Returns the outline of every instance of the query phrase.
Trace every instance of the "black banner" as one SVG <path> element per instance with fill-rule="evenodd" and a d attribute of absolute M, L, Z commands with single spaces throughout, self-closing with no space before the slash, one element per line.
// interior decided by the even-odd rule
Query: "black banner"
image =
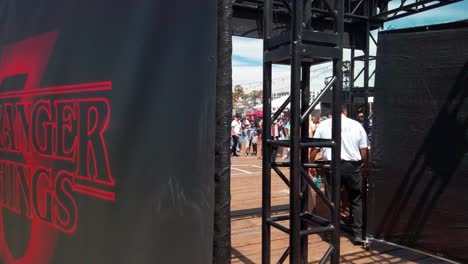
<path fill-rule="evenodd" d="M 372 235 L 397 243 L 429 251 L 464 262 L 468 261 L 468 199 L 467 191 L 468 177 L 468 22 L 457 23 L 381 33 L 379 39 L 375 92 L 375 116 L 373 124 L 372 161 L 372 173 L 370 178 L 369 207 L 369 229 Z"/>
<path fill-rule="evenodd" d="M 8 264 L 159 263 L 211 263 L 213 238 L 215 85 L 216 75 L 216 1 L 95 0 L 8 0 L 0 2 L 0 206 L 0 263 Z"/>

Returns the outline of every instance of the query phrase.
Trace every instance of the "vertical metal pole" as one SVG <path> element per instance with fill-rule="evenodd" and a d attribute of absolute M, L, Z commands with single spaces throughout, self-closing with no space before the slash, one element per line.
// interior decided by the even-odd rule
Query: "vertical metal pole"
<path fill-rule="evenodd" d="M 310 102 L 311 98 L 310 87 L 310 69 L 311 65 L 308 63 L 302 63 L 302 72 L 301 115 L 308 109 Z M 312 0 L 304 0 L 303 15 L 304 29 L 309 30 L 311 29 L 311 22 L 310 22 L 312 14 L 311 10 L 312 4 Z M 308 210 L 308 206 L 309 190 L 308 184 L 304 178 L 300 176 L 301 180 L 302 199 L 301 206 L 301 213 L 302 213 Z M 308 263 L 308 236 L 301 237 L 301 263 L 306 264 Z M 306 121 L 301 124 L 301 139 L 306 139 L 309 135 L 309 118 L 306 118 Z M 301 149 L 301 159 L 300 163 L 307 163 L 309 159 L 309 149 Z M 309 224 L 304 220 L 302 220 L 301 225 L 301 230 L 307 230 Z"/>
<path fill-rule="evenodd" d="M 291 53 L 291 110 L 291 123 L 290 174 L 290 264 L 299 264 L 301 252 L 300 247 L 300 226 L 301 222 L 300 215 L 301 211 L 300 186 L 300 169 L 301 165 L 300 160 L 300 138 L 301 116 L 300 98 L 301 96 L 301 56 L 303 24 L 303 0 L 293 0 L 292 10 Z"/>
<path fill-rule="evenodd" d="M 354 97 L 353 93 L 354 89 L 354 85 L 355 65 L 355 49 L 353 46 L 351 50 L 350 67 L 350 77 L 348 101 L 349 111 L 349 116 L 353 117 L 355 116 L 354 109 Z"/>
<path fill-rule="evenodd" d="M 365 40 L 364 61 L 364 93 L 365 97 L 364 100 L 365 104 L 364 109 L 364 126 L 367 132 L 369 132 L 369 107 L 368 103 L 369 89 L 369 57 L 370 35 L 370 23 L 368 18 L 366 21 L 366 36 Z M 368 0 L 365 5 L 364 7 L 365 11 L 365 16 L 369 18 L 370 10 L 370 5 L 371 1 L 369 0 Z"/>
<path fill-rule="evenodd" d="M 340 208 L 341 166 L 341 111 L 343 83 L 343 69 L 342 52 L 340 57 L 333 60 L 333 66 L 334 74 L 337 79 L 333 89 L 333 102 L 332 133 L 332 138 L 336 145 L 332 150 L 332 198 L 333 207 L 332 218 L 332 223 L 334 227 L 332 238 L 332 244 L 335 248 L 331 257 L 331 264 L 338 264 L 340 260 Z M 335 29 L 339 37 L 339 42 L 337 46 L 342 51 L 343 45 L 344 21 L 344 1 L 340 0 L 335 0 L 335 5 L 337 14 L 337 18 L 335 22 Z"/>
<path fill-rule="evenodd" d="M 369 134 L 369 104 L 368 100 L 369 94 L 369 70 L 370 48 L 370 24 L 369 20 L 366 20 L 366 28 L 365 51 L 365 65 L 364 76 L 365 102 L 365 106 L 364 117 L 365 115 L 364 124 L 365 129 Z M 362 239 L 367 241 L 367 191 L 368 179 L 366 175 L 362 179 L 362 188 L 361 192 L 362 198 Z M 373 8 L 372 1 L 368 0 L 365 6 L 365 16 L 369 17 Z"/>
<path fill-rule="evenodd" d="M 262 146 L 262 217 L 262 264 L 271 264 L 271 228 L 268 222 L 271 215 L 271 146 L 266 141 L 271 138 L 271 98 L 272 63 L 264 61 L 263 64 L 263 123 Z M 264 50 L 265 50 L 267 39 L 271 37 L 272 32 L 273 12 L 273 7 L 272 0 L 265 0 L 264 3 L 263 26 Z"/>
<path fill-rule="evenodd" d="M 216 103 L 216 125 L 215 164 L 214 182 L 215 184 L 215 195 L 214 228 L 217 232 L 214 233 L 213 242 L 213 263 L 225 264 L 231 262 L 231 224 L 230 220 L 231 204 L 231 194 L 230 190 L 231 182 L 231 174 L 230 170 L 226 170 L 226 165 L 231 165 L 230 148 L 229 149 L 230 138 L 226 135 L 230 135 L 232 116 L 232 105 L 225 102 L 232 102 L 232 23 L 230 23 L 230 17 L 232 17 L 232 1 L 228 0 L 217 0 L 218 8 L 217 23 L 217 43 L 218 47 L 217 54 L 216 95 L 217 98 Z"/>
<path fill-rule="evenodd" d="M 310 103 L 310 64 L 306 63 L 302 63 L 302 86 L 301 115 L 306 111 Z M 308 190 L 309 192 L 308 184 L 302 176 L 301 178 L 302 201 L 301 204 L 301 212 L 307 211 L 308 207 Z M 308 263 L 308 236 L 301 237 L 301 263 Z M 301 130 L 301 138 L 304 139 L 308 137 L 309 127 L 309 118 L 306 118 L 306 121 L 302 123 Z M 305 148 L 301 150 L 301 163 L 308 163 L 309 150 Z M 301 230 L 306 230 L 308 226 L 307 222 L 303 220 L 301 223 Z"/>

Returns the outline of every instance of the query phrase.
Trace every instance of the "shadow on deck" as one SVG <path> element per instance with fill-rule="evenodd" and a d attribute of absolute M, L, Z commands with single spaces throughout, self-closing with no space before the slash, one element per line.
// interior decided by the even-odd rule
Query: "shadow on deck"
<path fill-rule="evenodd" d="M 231 210 L 232 214 L 231 225 L 232 244 L 231 257 L 232 263 L 254 264 L 261 263 L 261 164 L 261 160 L 254 157 L 244 157 L 240 158 L 233 158 L 232 163 L 231 190 L 232 199 Z M 420 263 L 424 264 L 445 263 L 444 261 L 426 256 L 409 250 L 399 248 L 376 242 L 372 244 L 370 250 L 366 250 L 359 246 L 354 246 L 344 231 L 341 238 L 341 263 L 359 264 L 364 263 Z M 288 187 L 277 177 L 272 177 L 272 209 L 278 213 L 287 213 L 289 196 Z M 271 262 L 276 264 L 288 246 L 288 235 L 272 228 L 271 253 Z M 327 243 L 323 242 L 318 235 L 309 236 L 309 263 L 318 263 L 328 247 Z M 284 263 L 289 263 L 287 258 Z"/>

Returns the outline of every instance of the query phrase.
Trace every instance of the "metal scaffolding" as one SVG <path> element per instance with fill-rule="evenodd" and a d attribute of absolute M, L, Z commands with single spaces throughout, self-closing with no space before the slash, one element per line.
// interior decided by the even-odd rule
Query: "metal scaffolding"
<path fill-rule="evenodd" d="M 267 264 L 271 263 L 271 228 L 275 228 L 289 235 L 289 246 L 276 263 L 283 263 L 289 256 L 290 264 L 308 263 L 308 235 L 327 233 L 329 246 L 319 263 L 325 263 L 330 259 L 331 264 L 337 264 L 340 260 L 340 196 L 341 180 L 339 159 L 332 160 L 331 164 L 317 163 L 308 163 L 308 149 L 315 147 L 331 147 L 333 157 L 341 157 L 341 106 L 343 102 L 343 48 L 351 48 L 351 58 L 349 70 L 349 89 L 346 103 L 353 104 L 356 90 L 354 83 L 362 73 L 364 80 L 361 95 L 364 99 L 365 108 L 365 127 L 369 129 L 369 116 L 368 99 L 372 89 L 368 83 L 374 74 L 369 71 L 369 62 L 376 58 L 369 53 L 370 41 L 377 42 L 369 32 L 382 26 L 385 21 L 392 20 L 441 6 L 456 3 L 460 0 L 444 1 L 412 1 L 400 0 L 398 5 L 389 5 L 389 1 L 362 0 L 358 1 L 348 0 L 237 0 L 233 2 L 235 18 L 244 7 L 247 11 L 241 16 L 244 20 L 249 18 L 251 11 L 257 9 L 263 12 L 263 21 L 255 21 L 258 28 L 257 36 L 262 36 L 264 41 L 263 86 L 263 161 L 262 176 L 263 180 L 262 193 L 262 263 Z M 332 93 L 332 140 L 316 140 L 308 137 L 309 120 L 308 116 L 328 91 Z M 274 114 L 271 110 L 272 90 L 272 64 L 285 64 L 291 66 L 291 79 L 290 96 Z M 271 206 L 271 182 L 273 170 L 290 189 L 289 215 L 272 215 Z M 313 102 L 310 102 L 310 66 L 326 61 L 333 61 L 333 76 Z M 271 125 L 281 114 L 290 103 L 290 140 L 281 140 L 272 137 Z M 325 168 L 331 171 L 331 193 L 327 196 L 307 174 L 307 168 Z M 311 188 L 329 209 L 329 220 L 307 211 L 307 196 Z M 290 147 L 290 162 L 276 162 L 277 147 Z M 361 72 L 355 75 L 355 61 L 364 61 L 364 66 Z M 365 229 L 366 221 L 366 211 L 364 206 L 364 225 L 363 240 L 367 241 Z M 364 56 L 355 56 L 355 50 L 363 50 Z M 289 177 L 280 169 L 290 168 Z M 367 190 L 367 179 L 363 178 L 363 189 Z M 245 35 L 255 36 L 256 32 L 249 30 Z M 362 202 L 366 203 L 365 194 Z"/>
<path fill-rule="evenodd" d="M 323 263 L 331 258 L 332 263 L 338 263 L 340 254 L 339 246 L 340 232 L 340 168 L 337 160 L 331 162 L 332 178 L 332 190 L 331 197 L 327 197 L 313 182 L 308 176 L 306 168 L 317 164 L 308 164 L 308 147 L 332 147 L 333 155 L 340 157 L 341 135 L 341 113 L 340 109 L 342 93 L 342 58 L 344 26 L 344 1 L 335 1 L 334 6 L 325 1 L 321 2 L 327 10 L 321 17 L 331 19 L 333 26 L 331 30 L 321 32 L 314 30 L 312 20 L 312 0 L 297 0 L 292 2 L 282 1 L 291 17 L 291 23 L 289 31 L 273 36 L 273 1 L 264 1 L 263 23 L 264 27 L 264 89 L 263 170 L 263 196 L 262 253 L 263 263 L 271 263 L 270 253 L 271 227 L 276 228 L 288 234 L 290 238 L 289 246 L 281 257 L 278 263 L 282 263 L 289 256 L 291 263 L 307 263 L 308 235 L 322 233 L 331 233 L 330 245 L 322 259 Z M 315 140 L 308 138 L 308 115 L 316 102 L 311 105 L 309 101 L 310 70 L 311 64 L 332 59 L 334 76 L 327 87 L 333 87 L 333 99 L 332 140 Z M 274 63 L 291 65 L 291 85 L 290 96 L 279 110 L 271 118 L 271 89 L 272 67 Z M 289 215 L 279 216 L 271 216 L 271 172 L 272 168 L 290 188 L 290 210 Z M 271 129 L 272 123 L 280 114 L 289 102 L 291 104 L 290 115 L 291 129 L 289 141 L 283 141 L 271 137 Z M 325 219 L 307 211 L 307 200 L 309 187 L 313 189 L 329 208 L 331 219 Z M 282 163 L 275 162 L 274 149 L 280 146 L 286 146 L 290 148 L 290 161 Z M 289 167 L 290 171 L 289 180 L 281 170 L 280 167 Z M 312 228 L 308 226 L 310 222 L 317 223 L 319 227 Z M 284 221 L 289 221 L 289 228 L 284 225 Z"/>

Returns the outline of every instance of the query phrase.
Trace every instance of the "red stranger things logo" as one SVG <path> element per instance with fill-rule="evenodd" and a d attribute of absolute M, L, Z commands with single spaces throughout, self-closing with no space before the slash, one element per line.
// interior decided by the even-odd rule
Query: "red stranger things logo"
<path fill-rule="evenodd" d="M 105 137 L 109 124 L 111 112 L 109 101 L 103 94 L 112 89 L 111 82 L 102 82 L 49 87 L 41 87 L 40 83 L 57 38 L 57 33 L 52 32 L 9 45 L 1 49 L 0 68 L 0 207 L 0 258 L 4 263 L 45 264 L 50 263 L 59 233 L 72 234 L 78 226 L 79 210 L 76 200 L 77 195 L 84 195 L 103 200 L 115 201 L 114 182 L 110 169 Z M 31 230 L 29 243 L 24 255 L 20 258 L 13 257 L 5 238 L 4 209 L 31 220 Z"/>

